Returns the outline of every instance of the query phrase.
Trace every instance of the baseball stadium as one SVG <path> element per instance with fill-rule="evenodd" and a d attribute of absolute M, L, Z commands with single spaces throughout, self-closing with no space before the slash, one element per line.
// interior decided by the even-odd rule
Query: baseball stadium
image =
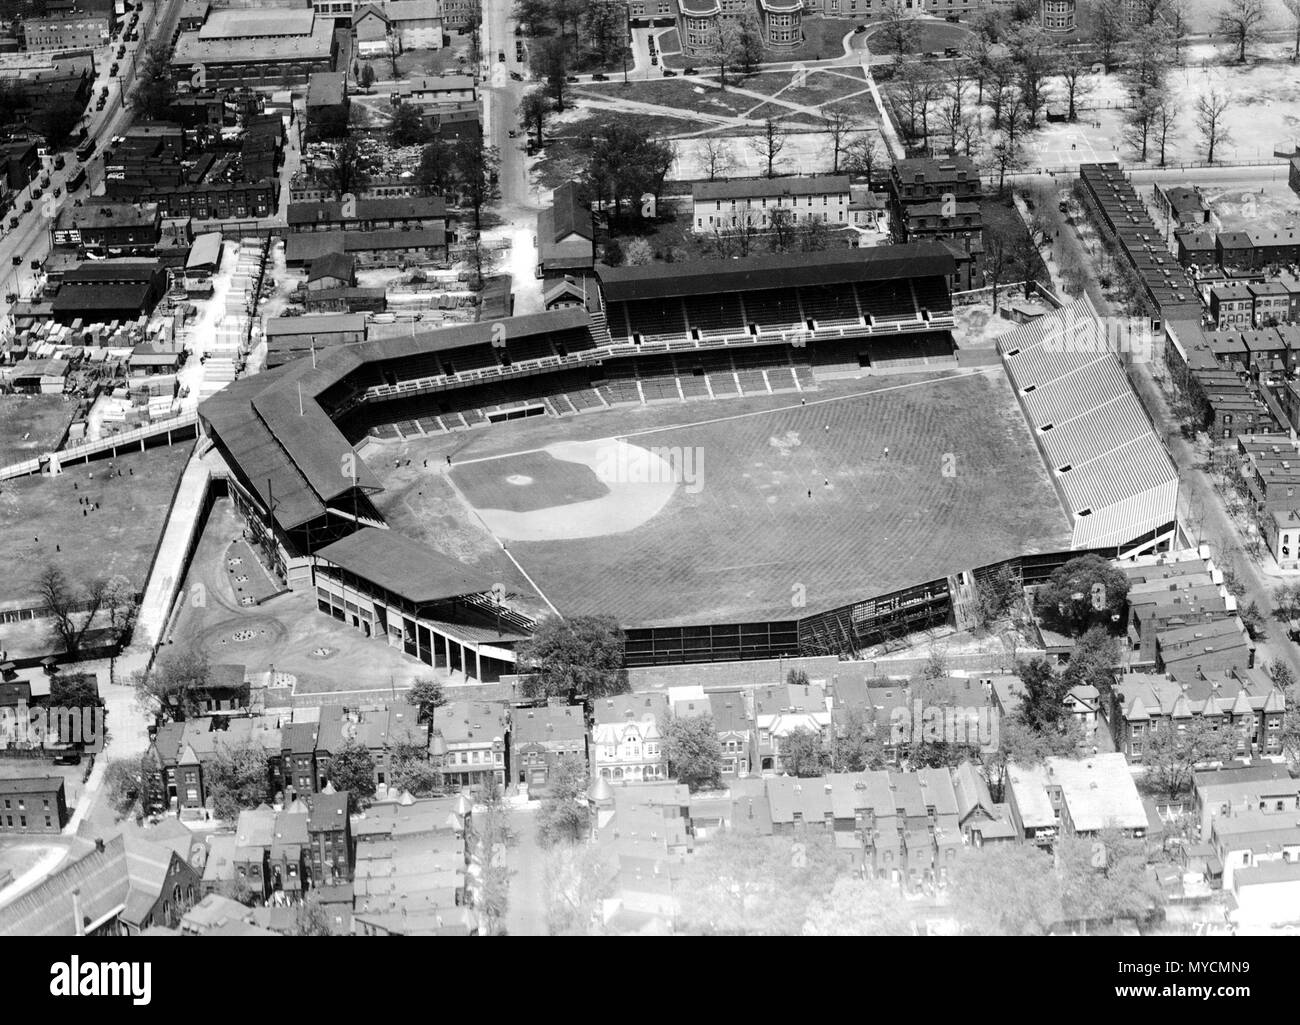
<path fill-rule="evenodd" d="M 1120 554 L 1165 545 L 1173 534 L 1177 481 L 1112 352 L 1055 345 L 1061 318 L 1088 320 L 1089 308 L 1070 306 L 1003 338 L 999 364 L 965 365 L 954 339 L 950 251 L 934 243 L 728 261 L 597 269 L 593 287 L 571 308 L 329 348 L 229 386 L 199 407 L 203 432 L 229 469 L 224 479 L 253 540 L 293 589 L 315 589 L 319 611 L 468 681 L 493 681 L 515 670 L 515 647 L 545 615 L 612 614 L 626 630 L 629 666 L 820 654 L 848 655 L 930 625 L 967 622 L 979 576 L 1008 562 L 1029 582 L 1083 550 Z"/>

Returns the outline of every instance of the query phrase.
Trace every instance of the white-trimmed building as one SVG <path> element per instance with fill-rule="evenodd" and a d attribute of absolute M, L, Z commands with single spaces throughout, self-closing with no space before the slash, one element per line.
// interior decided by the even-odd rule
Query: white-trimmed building
<path fill-rule="evenodd" d="M 594 702 L 592 736 L 592 760 L 595 773 L 612 782 L 658 782 L 668 779 L 668 766 L 659 722 L 668 714 L 669 706 L 667 696 L 661 693 L 637 693 L 600 699 Z"/>
<path fill-rule="evenodd" d="M 709 233 L 715 230 L 730 231 L 747 227 L 762 231 L 770 229 L 775 210 L 789 210 L 794 225 L 817 219 L 829 225 L 849 224 L 852 220 L 850 178 L 846 175 L 804 177 L 754 178 L 695 183 L 692 190 L 693 226 L 696 233 Z"/>

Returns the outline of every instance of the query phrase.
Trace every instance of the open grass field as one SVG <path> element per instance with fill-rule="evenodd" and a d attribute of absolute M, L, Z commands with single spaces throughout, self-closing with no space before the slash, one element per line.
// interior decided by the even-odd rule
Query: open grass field
<path fill-rule="evenodd" d="M 379 505 L 392 526 L 478 565 L 499 567 L 500 545 L 552 604 L 566 614 L 610 612 L 631 626 L 781 619 L 834 607 L 1028 551 L 1048 550 L 1069 544 L 1069 527 L 1008 386 L 998 371 L 970 376 L 870 379 L 808 394 L 806 406 L 785 395 L 761 403 L 723 402 L 617 409 L 582 417 L 482 431 L 455 455 L 450 477 L 439 470 L 385 472 Z M 446 448 L 467 435 L 408 443 L 402 448 L 416 455 Z M 610 493 L 590 499 L 595 487 L 573 496 L 574 481 L 591 473 Z M 519 462 L 542 453 L 576 465 L 550 478 L 545 461 Z M 645 458 L 641 463 L 612 458 L 619 438 Z M 636 467 L 671 467 L 668 495 L 662 473 L 647 478 Z M 806 607 L 792 607 L 792 595 L 806 593 Z"/>
<path fill-rule="evenodd" d="M 0 397 L 0 467 L 32 459 L 55 448 L 64 437 L 77 405 L 60 396 L 48 395 L 30 396 L 14 394 Z"/>
<path fill-rule="evenodd" d="M 0 576 L 0 608 L 29 606 L 35 602 L 35 578 L 49 563 L 59 566 L 76 588 L 95 578 L 108 578 L 121 573 L 142 589 L 174 492 L 194 443 L 187 442 L 126 455 L 114 460 L 111 474 L 107 460 L 71 467 L 58 476 L 33 476 L 8 481 L 0 491 L 0 538 L 4 538 L 6 572 Z M 101 506 L 83 513 L 82 497 Z"/>

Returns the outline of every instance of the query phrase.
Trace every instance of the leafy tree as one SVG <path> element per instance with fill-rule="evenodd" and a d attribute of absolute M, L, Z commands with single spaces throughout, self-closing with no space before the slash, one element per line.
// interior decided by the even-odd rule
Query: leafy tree
<path fill-rule="evenodd" d="M 562 845 L 550 848 L 544 855 L 544 873 L 545 914 L 549 935 L 586 936 L 598 919 L 601 901 L 612 892 L 612 874 L 607 868 L 599 848 L 591 845 Z"/>
<path fill-rule="evenodd" d="M 1009 765 L 1035 766 L 1042 763 L 1048 757 L 1074 757 L 1082 739 L 1080 727 L 1074 719 L 1065 720 L 1061 730 L 1044 733 L 1034 731 L 1017 716 L 1009 716 L 999 722 L 998 742 L 992 750 L 978 752 L 980 770 L 994 800 L 999 802 L 1005 799 L 1005 786 Z"/>
<path fill-rule="evenodd" d="M 1090 554 L 1072 559 L 1054 572 L 1048 582 L 1040 587 L 1036 597 L 1036 610 L 1048 627 L 1073 636 L 1079 636 L 1095 624 L 1114 631 L 1122 619 L 1126 606 L 1129 583 L 1122 571 L 1100 556 Z"/>
<path fill-rule="evenodd" d="M 808 687 L 810 684 L 810 679 L 806 670 L 798 667 L 791 667 L 787 672 L 785 681 L 788 687 Z"/>
<path fill-rule="evenodd" d="M 224 897 L 249 907 L 259 906 L 261 902 L 260 895 L 252 890 L 244 877 L 236 877 L 228 880 L 224 880 L 217 884 L 215 892 Z"/>
<path fill-rule="evenodd" d="M 544 38 L 554 32 L 551 23 L 551 12 L 549 0 L 514 0 L 513 17 L 520 25 L 526 35 L 533 39 Z"/>
<path fill-rule="evenodd" d="M 416 678 L 407 695 L 408 703 L 415 706 L 419 709 L 419 717 L 418 721 L 422 723 L 430 721 L 434 716 L 436 709 L 447 704 L 442 685 L 438 680 L 427 677 Z"/>
<path fill-rule="evenodd" d="M 1237 58 L 1238 62 L 1245 63 L 1248 45 L 1255 40 L 1267 21 L 1267 14 L 1263 0 L 1228 0 L 1217 16 L 1216 23 L 1219 33 L 1228 37 L 1231 43 L 1238 49 Z"/>
<path fill-rule="evenodd" d="M 809 910 L 828 899 L 840 869 L 833 849 L 825 837 L 799 839 L 753 836 L 728 830 L 698 850 L 686 868 L 677 888 L 680 908 L 679 923 L 683 932 L 710 935 L 792 936 L 802 934 Z"/>
<path fill-rule="evenodd" d="M 1257 601 L 1251 600 L 1246 606 L 1239 611 L 1240 617 L 1253 638 L 1259 639 L 1265 635 L 1266 618 Z"/>
<path fill-rule="evenodd" d="M 371 63 L 367 62 L 361 66 L 358 77 L 359 85 L 364 89 L 370 89 L 373 85 L 376 79 L 376 74 Z"/>
<path fill-rule="evenodd" d="M 141 116 L 146 119 L 160 119 L 165 115 L 175 96 L 175 86 L 171 69 L 172 46 L 165 39 L 158 39 L 148 45 L 137 64 L 135 80 L 131 95 L 132 102 Z"/>
<path fill-rule="evenodd" d="M 554 102 L 557 112 L 564 113 L 567 90 L 567 79 L 569 72 L 570 52 L 565 43 L 557 38 L 548 38 L 533 47 L 532 66 L 534 74 L 544 82 L 546 91 Z"/>
<path fill-rule="evenodd" d="M 566 755 L 555 763 L 554 769 L 548 781 L 547 794 L 537 814 L 537 839 L 542 848 L 550 848 L 562 843 L 575 844 L 585 838 L 590 827 L 590 810 L 586 802 L 586 791 L 588 784 L 588 771 L 584 758 L 576 755 Z"/>
<path fill-rule="evenodd" d="M 692 717 L 669 717 L 662 725 L 664 740 L 664 751 L 668 759 L 670 775 L 688 786 L 691 792 L 721 788 L 722 750 L 714 721 L 711 715 Z"/>
<path fill-rule="evenodd" d="M 1010 566 L 1005 563 L 988 574 L 976 579 L 976 598 L 978 618 L 981 626 L 988 628 L 1009 612 L 1022 593 L 1020 581 Z"/>
<path fill-rule="evenodd" d="M 419 165 L 416 173 L 418 181 L 430 194 L 444 197 L 455 190 L 457 178 L 457 169 L 456 156 L 453 146 L 440 136 L 434 136 L 423 148 Z"/>
<path fill-rule="evenodd" d="M 808 909 L 803 931 L 804 936 L 901 936 L 912 935 L 909 912 L 906 903 L 895 888 L 883 882 L 846 877 L 837 879 L 828 895 L 815 901 Z"/>
<path fill-rule="evenodd" d="M 754 74 L 762 64 L 764 53 L 763 34 L 756 7 L 751 6 L 746 8 L 738 22 L 732 56 L 741 76 L 746 77 Z"/>
<path fill-rule="evenodd" d="M 582 696 L 593 699 L 624 693 L 629 689 L 624 661 L 625 637 L 616 619 L 608 616 L 589 616 L 566 619 L 552 618 L 540 623 L 533 637 L 519 647 L 519 664 L 525 668 L 522 684 L 524 696 L 531 698 L 558 696 L 572 698 Z"/>
<path fill-rule="evenodd" d="M 51 622 L 52 639 L 59 644 L 72 661 L 76 661 L 92 624 L 105 602 L 108 586 L 104 579 L 94 579 L 78 591 L 58 566 L 50 564 L 43 569 L 35 581 L 43 613 Z"/>
<path fill-rule="evenodd" d="M 1016 674 L 1020 682 L 1023 696 L 1018 712 L 1019 719 L 1032 731 L 1043 734 L 1056 731 L 1067 714 L 1062 703 L 1069 688 L 1050 662 L 1040 656 L 1027 660 L 1019 660 L 1016 665 Z"/>
<path fill-rule="evenodd" d="M 338 199 L 342 200 L 343 196 L 360 192 L 368 182 L 369 177 L 363 166 L 363 158 L 355 137 L 349 135 L 337 145 L 331 171 L 331 183 Z"/>
<path fill-rule="evenodd" d="M 512 873 L 506 866 L 505 851 L 509 836 L 509 812 L 497 790 L 494 799 L 486 801 L 478 806 L 471 825 L 475 861 L 479 870 L 472 891 L 473 905 L 483 920 L 485 935 L 498 935 L 509 906 L 509 878 Z"/>
<path fill-rule="evenodd" d="M 110 805 L 119 818 L 158 813 L 166 809 L 166 802 L 160 768 L 151 754 L 147 752 L 139 757 L 112 758 L 105 769 L 104 786 Z"/>
<path fill-rule="evenodd" d="M 787 775 L 807 778 L 823 775 L 829 764 L 829 754 L 819 734 L 801 726 L 780 739 L 780 747 L 781 763 Z"/>
<path fill-rule="evenodd" d="M 428 759 L 428 751 L 415 743 L 398 743 L 391 754 L 389 782 L 393 789 L 406 792 L 417 798 L 433 796 L 442 792 L 443 778 L 441 771 Z"/>
<path fill-rule="evenodd" d="M 518 114 L 525 131 L 530 131 L 534 133 L 537 146 L 541 147 L 545 141 L 543 135 L 546 123 L 551 111 L 551 102 L 542 88 L 534 88 L 525 93 L 519 104 Z"/>
<path fill-rule="evenodd" d="M 211 668 L 207 655 L 200 651 L 182 651 L 168 651 L 160 656 L 150 670 L 137 672 L 133 678 L 138 700 L 152 710 L 160 724 L 172 721 L 181 722 L 193 717 L 201 710 L 200 699 L 210 684 Z"/>
<path fill-rule="evenodd" d="M 213 761 L 205 769 L 205 783 L 214 813 L 218 818 L 229 821 L 235 820 L 241 810 L 256 808 L 270 798 L 270 778 L 268 756 L 262 745 L 252 738 L 246 738 L 233 745 L 218 743 Z"/>
<path fill-rule="evenodd" d="M 612 205 L 611 222 L 622 220 L 625 205 L 634 221 L 641 222 L 645 216 L 641 197 L 649 192 L 659 198 L 676 154 L 671 144 L 654 140 L 638 127 L 619 121 L 603 126 L 593 141 L 583 182 L 588 194 L 598 203 Z"/>
<path fill-rule="evenodd" d="M 1296 678 L 1292 669 L 1287 663 L 1280 660 L 1263 661 L 1260 667 L 1266 672 L 1273 686 L 1277 688 L 1284 695 L 1292 695 L 1296 682 Z"/>
<path fill-rule="evenodd" d="M 837 772 L 860 772 L 882 769 L 887 761 L 885 746 L 877 732 L 876 725 L 870 713 L 865 708 L 851 707 L 836 717 L 833 727 L 833 766 Z"/>
<path fill-rule="evenodd" d="M 1147 872 L 1146 846 L 1144 841 L 1125 838 L 1119 830 L 1109 829 L 1092 838 L 1064 837 L 1056 845 L 1060 879 L 1063 917 L 1071 921 L 1144 919 L 1161 902 L 1160 891 Z"/>
<path fill-rule="evenodd" d="M 1100 626 L 1092 626 L 1080 637 L 1073 648 L 1069 662 L 1062 673 L 1062 682 L 1067 691 L 1075 686 L 1091 685 L 1104 695 L 1108 693 L 1113 683 L 1113 670 L 1119 659 L 1115 638 Z"/>
<path fill-rule="evenodd" d="M 355 814 L 368 806 L 375 792 L 375 761 L 369 750 L 355 738 L 350 738 L 333 758 L 330 765 L 330 780 L 335 790 L 348 792 L 348 814 Z"/>
<path fill-rule="evenodd" d="M 887 54 L 902 55 L 914 52 L 917 46 L 918 34 L 918 23 L 906 9 L 902 0 L 886 0 L 881 18 L 881 27 L 873 41 L 879 38 L 881 51 Z"/>
<path fill-rule="evenodd" d="M 497 180 L 500 163 L 499 152 L 496 147 L 485 146 L 477 136 L 471 134 L 460 137 L 454 145 L 454 157 L 458 170 L 458 183 L 464 200 L 473 210 L 475 232 L 481 231 L 482 209 L 496 200 L 500 195 Z"/>
<path fill-rule="evenodd" d="M 394 112 L 389 131 L 389 138 L 394 146 L 401 147 L 422 144 L 427 138 L 429 133 L 419 108 L 413 104 L 400 104 Z"/>
<path fill-rule="evenodd" d="M 298 937 L 319 937 L 333 935 L 329 915 L 325 908 L 316 901 L 308 901 L 298 905 L 293 923 L 288 930 L 288 935 Z"/>
<path fill-rule="evenodd" d="M 996 843 L 965 852 L 952 868 L 948 890 L 953 912 L 965 928 L 981 936 L 1042 936 L 1062 918 L 1060 881 L 1055 873 L 1051 856 L 1031 844 Z"/>
<path fill-rule="evenodd" d="M 1283 6 L 1294 23 L 1294 46 L 1292 60 L 1294 62 L 1300 60 L 1300 0 L 1282 0 Z"/>
<path fill-rule="evenodd" d="M 1221 728 L 1198 716 L 1192 718 L 1180 728 L 1164 719 L 1155 730 L 1148 733 L 1142 748 L 1143 773 L 1140 784 L 1149 792 L 1175 800 L 1190 791 L 1194 771 L 1198 765 L 1214 761 L 1225 762 L 1236 755 L 1239 735 L 1233 728 Z"/>
<path fill-rule="evenodd" d="M 51 679 L 49 701 L 50 707 L 69 708 L 99 707 L 104 703 L 99 693 L 97 677 L 92 673 L 69 673 L 55 676 Z"/>
<path fill-rule="evenodd" d="M 625 266 L 646 266 L 654 262 L 654 248 L 646 238 L 633 238 L 624 248 L 623 260 Z"/>

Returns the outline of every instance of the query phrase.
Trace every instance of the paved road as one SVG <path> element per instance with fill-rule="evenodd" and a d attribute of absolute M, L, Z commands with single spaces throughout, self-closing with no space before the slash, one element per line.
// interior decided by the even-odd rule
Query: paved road
<path fill-rule="evenodd" d="M 544 878 L 544 854 L 536 839 L 536 811 L 539 806 L 537 802 L 519 802 L 511 801 L 511 827 L 515 838 L 514 843 L 507 847 L 507 866 L 511 872 L 509 883 L 509 901 L 505 918 L 506 933 L 511 936 L 547 936 Z"/>

